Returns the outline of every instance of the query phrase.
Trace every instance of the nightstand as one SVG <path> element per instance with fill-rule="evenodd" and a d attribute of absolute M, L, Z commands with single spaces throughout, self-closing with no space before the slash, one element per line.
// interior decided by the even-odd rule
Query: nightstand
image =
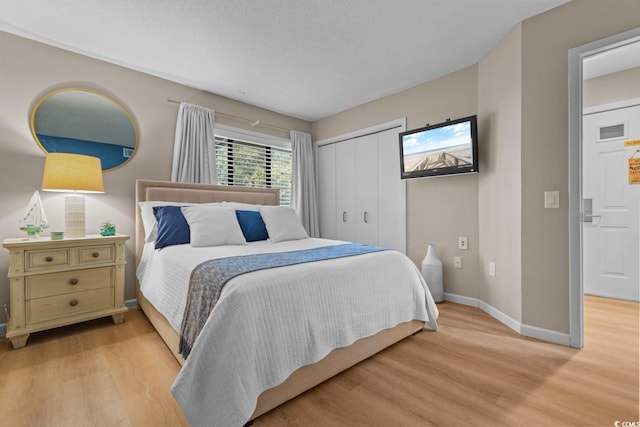
<path fill-rule="evenodd" d="M 30 333 L 111 315 L 115 324 L 121 323 L 127 310 L 124 300 L 125 243 L 130 237 L 126 235 L 117 234 L 113 236 L 88 235 L 81 238 L 68 238 L 61 240 L 52 240 L 45 238 L 35 240 L 21 239 L 5 239 L 2 245 L 10 251 L 8 276 L 10 280 L 10 316 L 7 322 L 7 336 L 15 349 L 25 346 Z"/>

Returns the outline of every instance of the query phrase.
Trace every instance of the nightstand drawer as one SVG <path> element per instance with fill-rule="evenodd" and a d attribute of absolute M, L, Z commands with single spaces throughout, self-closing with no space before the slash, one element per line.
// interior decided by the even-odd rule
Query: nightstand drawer
<path fill-rule="evenodd" d="M 69 250 L 63 249 L 57 250 L 39 250 L 25 251 L 25 271 L 44 269 L 55 266 L 65 266 L 70 264 Z"/>
<path fill-rule="evenodd" d="M 104 310 L 114 307 L 113 288 L 105 288 L 49 297 L 30 300 L 26 302 L 26 320 L 27 324 L 32 324 L 93 311 Z"/>
<path fill-rule="evenodd" d="M 103 267 L 93 269 L 69 271 L 36 275 L 26 277 L 26 293 L 25 298 L 28 300 L 71 293 L 108 287 L 112 286 L 114 282 L 114 267 Z"/>
<path fill-rule="evenodd" d="M 97 246 L 78 248 L 78 264 L 93 264 L 103 262 L 112 262 L 115 260 L 114 245 L 104 245 L 102 246 Z"/>

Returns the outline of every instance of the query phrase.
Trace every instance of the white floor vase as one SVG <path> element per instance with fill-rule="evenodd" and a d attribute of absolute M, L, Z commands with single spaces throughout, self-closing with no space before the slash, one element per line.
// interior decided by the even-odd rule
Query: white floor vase
<path fill-rule="evenodd" d="M 426 255 L 422 262 L 422 274 L 431 293 L 436 303 L 442 302 L 444 300 L 443 277 L 443 269 L 441 260 L 438 258 L 436 248 L 434 245 L 430 244 L 428 246 Z"/>

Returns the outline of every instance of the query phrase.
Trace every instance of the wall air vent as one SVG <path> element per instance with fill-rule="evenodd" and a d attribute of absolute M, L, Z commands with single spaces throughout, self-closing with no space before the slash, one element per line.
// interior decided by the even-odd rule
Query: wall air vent
<path fill-rule="evenodd" d="M 619 123 L 599 127 L 598 141 L 605 141 L 624 138 L 626 137 L 626 123 Z"/>

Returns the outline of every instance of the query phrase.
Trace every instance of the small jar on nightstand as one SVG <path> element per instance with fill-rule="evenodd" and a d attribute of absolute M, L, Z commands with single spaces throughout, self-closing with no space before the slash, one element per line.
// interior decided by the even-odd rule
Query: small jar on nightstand
<path fill-rule="evenodd" d="M 10 251 L 8 276 L 10 288 L 10 316 L 7 320 L 7 336 L 15 349 L 25 346 L 30 333 L 111 315 L 115 324 L 121 323 L 127 310 L 124 301 L 125 243 L 130 237 L 126 235 L 117 234 L 112 236 L 88 235 L 84 237 L 55 240 L 48 238 L 29 240 L 22 238 L 4 240 L 3 246 Z"/>

